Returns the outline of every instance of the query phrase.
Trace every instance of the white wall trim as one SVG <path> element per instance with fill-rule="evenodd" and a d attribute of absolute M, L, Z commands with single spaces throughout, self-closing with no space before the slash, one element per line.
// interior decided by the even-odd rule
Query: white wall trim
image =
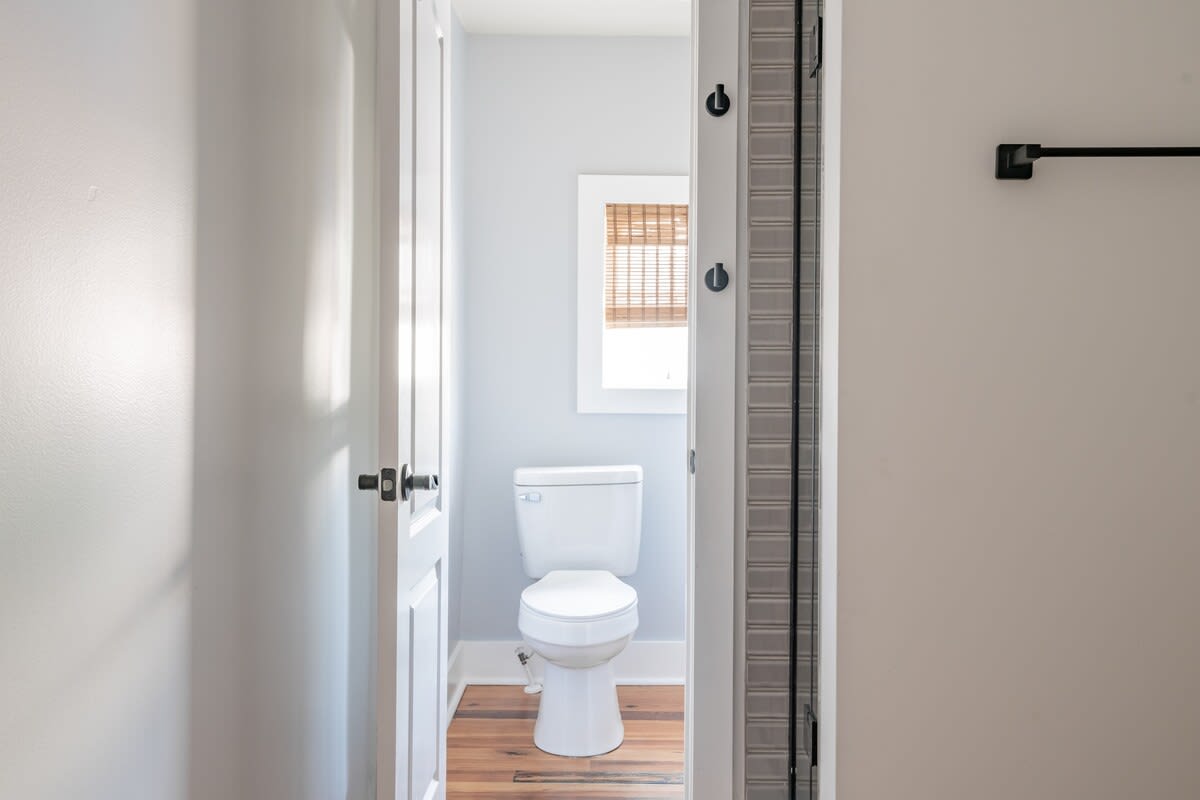
<path fill-rule="evenodd" d="M 843 0 L 826 0 L 824 12 L 824 32 L 822 78 L 823 129 L 821 133 L 823 170 L 821 221 L 821 284 L 820 335 L 821 425 L 819 445 L 821 489 L 819 531 L 818 715 L 820 720 L 818 750 L 820 755 L 818 794 L 820 800 L 835 800 L 837 788 L 838 486 L 838 400 L 840 225 L 841 112 L 842 104 L 842 22 Z"/>
<path fill-rule="evenodd" d="M 737 322 L 740 276 L 738 260 L 738 143 L 744 96 L 739 89 L 740 59 L 740 4 L 726 0 L 693 0 L 693 59 L 691 205 L 691 251 L 689 411 L 689 444 L 696 452 L 696 466 L 688 487 L 688 570 L 686 636 L 688 645 L 685 720 L 685 797 L 689 800 L 730 800 L 739 790 L 734 786 L 736 698 L 743 691 L 734 664 L 736 651 L 737 521 L 737 446 L 736 413 L 737 353 L 741 348 Z M 722 83 L 731 98 L 731 108 L 720 118 L 704 112 L 705 97 Z M 704 272 L 719 261 L 731 272 L 730 286 L 721 292 L 711 292 L 703 285 Z"/>
<path fill-rule="evenodd" d="M 526 683 L 525 674 L 515 655 L 515 650 L 525 644 L 518 640 L 463 641 L 458 644 L 450 661 L 450 683 L 454 688 L 450 693 L 451 709 L 456 708 L 462 692 L 467 685 L 522 685 Z M 686 645 L 680 641 L 633 641 L 612 662 L 617 683 L 625 685 L 682 685 L 685 679 Z M 531 666 L 536 677 L 541 678 L 544 661 L 535 654 Z"/>
<path fill-rule="evenodd" d="M 447 670 L 448 676 L 447 682 L 448 690 L 448 710 L 446 716 L 447 729 L 468 685 L 464 677 L 463 670 L 464 660 L 462 656 L 465 642 L 458 641 L 449 657 Z"/>

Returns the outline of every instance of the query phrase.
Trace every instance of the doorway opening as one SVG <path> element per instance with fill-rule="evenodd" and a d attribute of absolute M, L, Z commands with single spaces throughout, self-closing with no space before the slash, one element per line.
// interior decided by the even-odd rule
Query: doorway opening
<path fill-rule="evenodd" d="M 604 11 L 571 35 L 546 29 L 547 12 L 524 16 L 529 29 L 510 29 L 523 5 L 465 0 L 380 0 L 376 139 L 380 144 L 380 461 L 388 465 L 369 478 L 379 494 L 377 757 L 380 796 L 455 796 L 443 733 L 473 687 L 500 685 L 537 697 L 530 746 L 556 760 L 553 780 L 543 770 L 513 769 L 508 783 L 538 780 L 578 794 L 578 758 L 600 760 L 626 744 L 622 715 L 674 725 L 663 769 L 597 769 L 607 780 L 670 796 L 732 797 L 747 733 L 739 727 L 737 593 L 744 585 L 739 519 L 747 501 L 740 422 L 739 348 L 745 339 L 738 307 L 748 290 L 741 241 L 739 146 L 749 114 L 737 100 L 748 93 L 744 8 L 719 0 L 660 0 L 582 5 Z M 474 693 L 476 721 L 504 718 L 529 726 L 529 697 L 486 698 Z M 652 29 L 614 29 L 622 8 Z M 574 5 L 566 16 L 578 26 L 582 12 Z"/>
<path fill-rule="evenodd" d="M 687 0 L 541 4 L 458 0 L 450 23 L 450 264 L 451 342 L 457 378 L 449 425 L 461 432 L 451 454 L 449 557 L 447 796 L 581 796 L 601 784 L 613 795 L 684 797 L 687 648 L 689 458 L 688 392 L 694 299 L 692 242 L 693 58 L 691 12 Z"/>

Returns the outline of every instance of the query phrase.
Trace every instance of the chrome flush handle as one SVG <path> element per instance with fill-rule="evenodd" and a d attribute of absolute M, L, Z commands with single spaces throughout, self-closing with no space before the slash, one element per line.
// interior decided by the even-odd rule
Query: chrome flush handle
<path fill-rule="evenodd" d="M 540 503 L 542 500 L 542 494 L 539 492 L 530 492 L 526 493 L 518 494 L 518 498 L 523 501 L 536 503 Z"/>

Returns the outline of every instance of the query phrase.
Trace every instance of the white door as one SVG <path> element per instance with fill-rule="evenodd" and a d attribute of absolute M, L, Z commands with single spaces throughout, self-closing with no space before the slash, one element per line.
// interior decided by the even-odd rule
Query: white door
<path fill-rule="evenodd" d="M 444 243 L 444 157 L 446 44 L 442 33 L 446 7 L 437 0 L 380 0 L 377 91 L 380 233 L 379 327 L 380 370 L 378 583 L 377 656 L 377 799 L 382 800 L 426 800 L 445 796 L 447 523 L 438 479 L 443 461 L 443 338 L 442 283 Z"/>

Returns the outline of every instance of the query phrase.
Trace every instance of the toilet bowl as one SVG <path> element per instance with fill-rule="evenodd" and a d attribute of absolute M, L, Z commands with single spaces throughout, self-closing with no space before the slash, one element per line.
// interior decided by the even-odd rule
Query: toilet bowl
<path fill-rule="evenodd" d="M 522 593 L 518 625 L 525 642 L 545 660 L 542 697 L 534 733 L 534 745 L 550 754 L 578 757 L 598 755 L 616 749 L 623 740 L 623 728 L 611 662 L 631 640 L 638 623 L 636 591 L 609 572 L 597 570 L 554 570 Z"/>
<path fill-rule="evenodd" d="M 642 467 L 628 466 L 523 468 L 514 472 L 514 492 L 518 530 L 525 573 L 537 581 L 522 592 L 517 625 L 526 643 L 546 661 L 534 742 L 538 748 L 554 755 L 581 757 L 598 755 L 616 749 L 623 741 L 623 729 L 611 662 L 630 642 L 639 624 L 637 591 L 619 579 L 636 571 L 640 546 L 642 494 Z"/>

